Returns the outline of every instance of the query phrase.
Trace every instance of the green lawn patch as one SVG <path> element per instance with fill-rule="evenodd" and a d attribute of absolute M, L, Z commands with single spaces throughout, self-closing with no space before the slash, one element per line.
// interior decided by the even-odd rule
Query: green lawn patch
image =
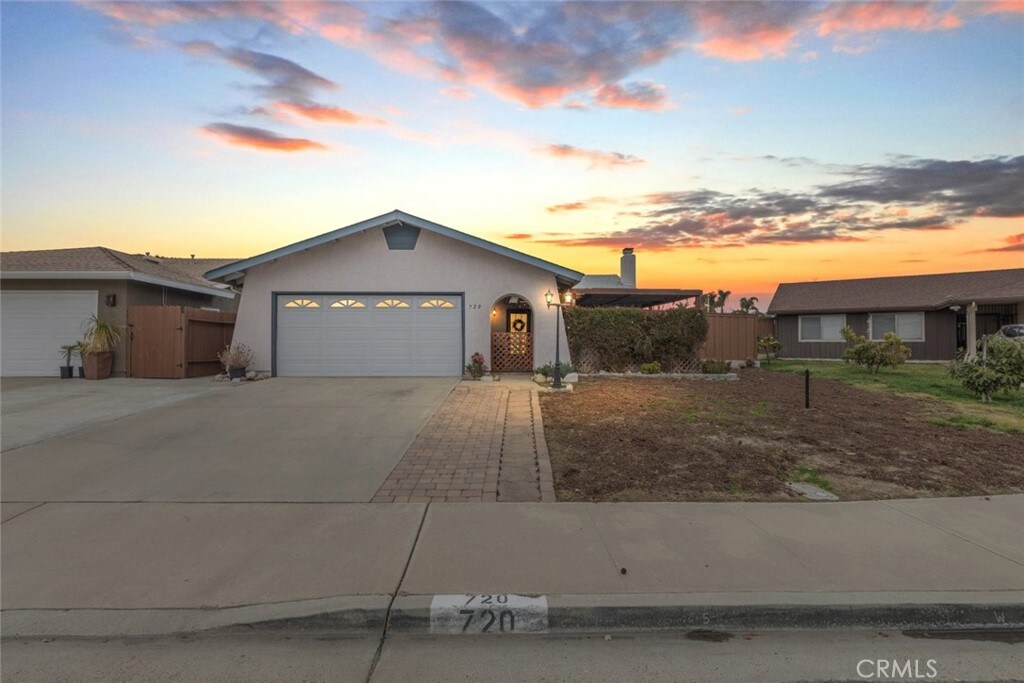
<path fill-rule="evenodd" d="M 905 364 L 893 369 L 883 369 L 873 375 L 860 366 L 841 362 L 777 360 L 768 365 L 762 363 L 762 369 L 800 374 L 810 368 L 812 378 L 834 379 L 856 387 L 899 394 L 934 397 L 945 403 L 955 414 L 938 416 L 934 423 L 954 427 L 990 428 L 1013 433 L 1024 433 L 1024 392 L 996 395 L 991 404 L 982 404 L 979 397 L 966 389 L 949 375 L 947 364 Z"/>

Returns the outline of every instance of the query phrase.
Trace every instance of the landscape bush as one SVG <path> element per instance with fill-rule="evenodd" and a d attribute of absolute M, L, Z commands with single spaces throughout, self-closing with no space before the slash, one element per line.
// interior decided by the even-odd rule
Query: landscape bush
<path fill-rule="evenodd" d="M 706 359 L 701 361 L 700 367 L 702 373 L 709 374 L 725 374 L 731 372 L 731 365 L 730 361 Z"/>
<path fill-rule="evenodd" d="M 847 326 L 840 331 L 847 344 L 847 348 L 843 355 L 844 362 L 851 362 L 866 367 L 872 374 L 876 374 L 881 367 L 895 367 L 906 362 L 911 355 L 911 350 L 904 345 L 900 337 L 891 332 L 885 333 L 883 342 L 873 342 L 860 335 L 856 334 L 852 328 Z"/>
<path fill-rule="evenodd" d="M 949 370 L 951 376 L 958 380 L 967 389 L 980 395 L 982 402 L 990 402 L 992 395 L 1000 392 L 1007 393 L 1020 390 L 1024 382 L 1024 344 L 1007 339 L 992 336 L 986 340 L 982 353 L 970 361 L 958 360 L 952 363 Z"/>
<path fill-rule="evenodd" d="M 662 368 L 661 364 L 657 361 L 653 361 L 649 363 L 644 363 L 639 366 L 640 372 L 643 374 L 659 374 L 662 372 Z"/>
<path fill-rule="evenodd" d="M 577 307 L 563 310 L 570 352 L 578 365 L 584 365 L 587 371 L 602 371 L 620 372 L 656 361 L 664 368 L 671 371 L 681 366 L 696 363 L 699 350 L 707 337 L 708 325 L 706 313 L 702 309 L 681 307 L 665 310 L 646 310 L 634 308 L 595 308 Z"/>
<path fill-rule="evenodd" d="M 545 365 L 537 367 L 534 372 L 542 375 L 546 378 L 552 377 L 554 373 L 554 363 L 549 363 Z M 561 378 L 569 374 L 577 371 L 570 363 L 560 363 Z"/>

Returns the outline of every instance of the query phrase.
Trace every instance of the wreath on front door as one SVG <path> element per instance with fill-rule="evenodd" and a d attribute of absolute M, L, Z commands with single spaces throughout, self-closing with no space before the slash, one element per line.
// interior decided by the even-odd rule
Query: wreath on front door
<path fill-rule="evenodd" d="M 517 332 L 522 332 L 526 326 L 525 320 L 520 319 L 516 319 L 512 324 L 513 329 Z"/>

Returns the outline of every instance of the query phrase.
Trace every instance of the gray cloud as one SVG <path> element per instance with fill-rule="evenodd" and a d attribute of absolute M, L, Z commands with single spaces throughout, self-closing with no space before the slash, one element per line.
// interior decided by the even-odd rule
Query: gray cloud
<path fill-rule="evenodd" d="M 949 230 L 970 217 L 1024 217 L 1024 157 L 996 157 L 975 161 L 945 161 L 902 157 L 889 166 L 876 165 L 847 168 L 846 174 L 850 179 L 818 187 L 812 192 L 765 191 L 755 188 L 738 194 L 705 189 L 658 193 L 620 200 L 619 218 L 629 218 L 635 225 L 624 230 L 583 235 L 558 242 L 575 244 L 621 246 L 643 246 L 649 250 L 686 246 L 736 246 L 744 244 L 790 244 L 826 241 L 863 241 L 873 233 L 897 230 Z M 548 207 L 554 213 L 567 206 L 578 212 L 592 207 L 595 202 L 583 201 Z M 990 251 L 1017 251 L 1023 247 L 1019 236 Z"/>

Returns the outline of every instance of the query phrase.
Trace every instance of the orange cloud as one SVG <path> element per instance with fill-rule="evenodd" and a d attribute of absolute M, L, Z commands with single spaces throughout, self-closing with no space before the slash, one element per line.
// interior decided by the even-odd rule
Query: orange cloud
<path fill-rule="evenodd" d="M 550 144 L 537 150 L 538 153 L 557 158 L 568 159 L 579 159 L 589 161 L 591 168 L 603 168 L 607 169 L 624 166 L 644 164 L 645 160 L 635 156 L 616 152 L 609 152 L 580 148 L 565 144 Z"/>
<path fill-rule="evenodd" d="M 988 249 L 983 251 L 990 252 L 999 252 L 1020 251 L 1024 251 L 1024 233 L 1021 233 L 1009 236 L 1004 239 L 1005 246 Z"/>
<path fill-rule="evenodd" d="M 381 119 L 356 113 L 343 108 L 313 103 L 299 103 L 283 101 L 274 103 L 274 109 L 296 116 L 319 122 L 347 125 L 387 125 L 387 122 Z"/>
<path fill-rule="evenodd" d="M 293 138 L 281 136 L 271 131 L 259 128 L 243 126 L 226 123 L 213 123 L 204 127 L 201 132 L 227 144 L 261 150 L 277 151 L 290 153 L 311 150 L 323 150 L 327 148 L 324 144 L 304 138 Z"/>
<path fill-rule="evenodd" d="M 821 12 L 815 20 L 818 35 L 825 36 L 835 33 L 862 33 L 886 30 L 901 30 L 924 31 L 959 29 L 963 22 L 954 11 L 940 12 L 930 4 L 915 4 L 892 2 L 870 2 L 857 4 L 839 3 L 831 5 Z"/>

